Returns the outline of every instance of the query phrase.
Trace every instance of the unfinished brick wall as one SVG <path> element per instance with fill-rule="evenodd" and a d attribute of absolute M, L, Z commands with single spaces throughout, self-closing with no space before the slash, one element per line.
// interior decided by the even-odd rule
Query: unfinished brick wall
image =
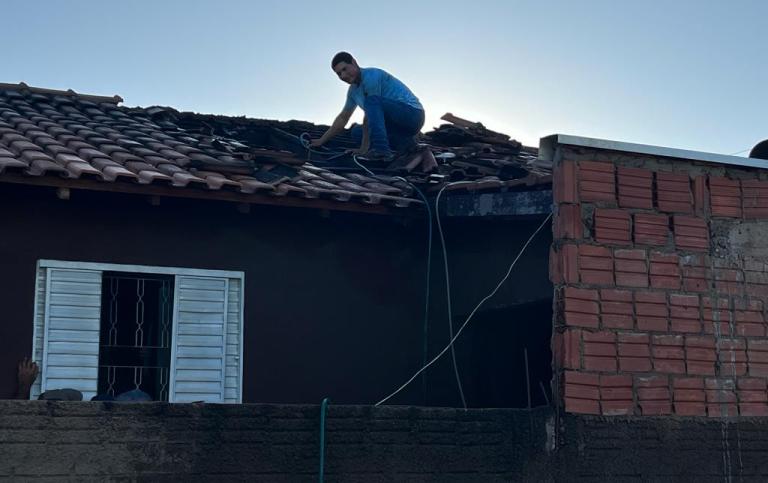
<path fill-rule="evenodd" d="M 606 415 L 768 416 L 768 338 L 765 300 L 768 295 L 768 173 L 758 170 L 683 160 L 673 160 L 590 149 L 563 148 L 554 171 L 554 240 L 550 261 L 550 277 L 556 287 L 555 333 L 553 345 L 559 397 L 567 412 Z"/>

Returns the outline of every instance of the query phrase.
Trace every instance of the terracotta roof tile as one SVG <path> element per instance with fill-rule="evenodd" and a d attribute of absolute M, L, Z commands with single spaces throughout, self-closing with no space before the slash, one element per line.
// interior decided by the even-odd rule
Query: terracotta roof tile
<path fill-rule="evenodd" d="M 368 192 L 369 190 L 364 187 L 354 183 L 350 181 L 339 181 L 338 184 L 343 189 L 354 192 Z"/>
<path fill-rule="evenodd" d="M 60 154 L 65 154 L 76 155 L 75 151 L 72 150 L 60 144 L 50 144 L 45 147 L 46 151 L 54 157 Z"/>
<path fill-rule="evenodd" d="M 239 183 L 233 180 L 229 179 L 224 175 L 220 173 L 205 171 L 196 171 L 194 174 L 203 179 L 204 179 L 209 189 L 218 190 L 222 189 L 227 186 L 237 188 L 241 187 Z"/>
<path fill-rule="evenodd" d="M 102 174 L 105 181 L 116 181 L 121 178 L 130 179 L 138 179 L 137 175 L 118 165 L 107 165 L 101 168 Z"/>
<path fill-rule="evenodd" d="M 322 189 L 331 190 L 338 189 L 338 186 L 334 184 L 319 178 L 314 178 L 306 180 L 307 182 Z"/>
<path fill-rule="evenodd" d="M 173 181 L 172 185 L 178 187 L 197 186 L 203 188 L 208 186 L 205 180 L 187 172 L 177 172 L 170 175 Z"/>
<path fill-rule="evenodd" d="M 92 147 L 84 147 L 77 150 L 77 154 L 85 160 L 90 161 L 95 158 L 106 158 L 110 157 L 107 154 Z M 70 148 L 75 149 L 71 145 Z"/>
<path fill-rule="evenodd" d="M 141 158 L 129 158 L 133 160 L 125 162 L 125 167 L 129 170 L 135 173 L 138 173 L 142 171 L 155 171 L 159 173 L 153 166 L 143 161 L 139 160 Z"/>
<path fill-rule="evenodd" d="M 150 168 L 151 169 L 143 169 L 138 171 L 138 179 L 139 183 L 144 184 L 172 184 L 173 178 L 158 171 L 154 170 Z"/>
<path fill-rule="evenodd" d="M 22 152 L 20 157 L 24 160 L 31 164 L 39 160 L 55 163 L 54 159 L 41 151 L 27 150 Z"/>
<path fill-rule="evenodd" d="M 274 187 L 275 189 L 273 194 L 277 196 L 301 195 L 307 198 L 314 198 L 319 196 L 314 196 L 310 194 L 309 190 L 303 189 L 302 187 L 291 184 L 286 182 L 278 185 Z"/>
<path fill-rule="evenodd" d="M 102 178 L 102 173 L 87 162 L 80 162 L 75 161 L 66 165 L 66 170 L 76 178 L 89 177 L 95 177 Z"/>
<path fill-rule="evenodd" d="M 76 155 L 63 153 L 60 153 L 55 155 L 55 161 L 59 164 L 65 167 L 71 163 L 82 163 L 89 164 L 85 160 Z"/>
<path fill-rule="evenodd" d="M 65 176 L 68 175 L 68 171 L 63 167 L 51 161 L 41 159 L 30 162 L 27 172 L 28 173 L 34 176 L 39 176 L 53 174 L 60 174 Z"/>
<path fill-rule="evenodd" d="M 21 170 L 25 169 L 29 166 L 26 162 L 13 158 L 4 156 L 0 153 L 0 174 L 7 172 Z"/>
<path fill-rule="evenodd" d="M 247 176 L 233 175 L 232 178 L 241 184 L 241 191 L 245 193 L 252 193 L 268 191 L 275 191 L 275 187 L 269 184 L 260 181 L 252 177 Z"/>

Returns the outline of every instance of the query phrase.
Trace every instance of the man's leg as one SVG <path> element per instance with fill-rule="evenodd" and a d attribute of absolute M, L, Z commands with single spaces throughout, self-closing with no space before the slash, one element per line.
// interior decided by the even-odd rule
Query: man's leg
<path fill-rule="evenodd" d="M 363 128 L 360 124 L 354 123 L 350 129 L 350 136 L 353 142 L 359 146 L 361 144 L 363 136 Z"/>
<path fill-rule="evenodd" d="M 408 137 L 412 138 L 422 128 L 424 121 L 424 112 L 406 104 L 376 96 L 366 97 L 365 112 L 367 116 L 371 150 L 377 153 L 390 154 L 393 146 L 397 150 L 408 145 Z"/>
<path fill-rule="evenodd" d="M 415 133 L 411 130 L 405 130 L 396 125 L 394 126 L 388 124 L 387 134 L 390 147 L 394 152 L 401 153 L 408 151 L 417 144 Z"/>

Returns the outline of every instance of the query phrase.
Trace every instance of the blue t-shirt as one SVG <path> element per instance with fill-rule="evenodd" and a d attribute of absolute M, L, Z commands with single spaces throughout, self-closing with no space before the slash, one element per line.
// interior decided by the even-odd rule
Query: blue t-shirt
<path fill-rule="evenodd" d="M 347 99 L 343 110 L 347 112 L 354 110 L 356 106 L 364 108 L 365 96 L 377 96 L 401 102 L 418 109 L 423 110 L 421 103 L 405 84 L 384 70 L 376 68 L 361 68 L 361 81 L 359 85 L 355 84 L 350 85 L 347 95 Z"/>

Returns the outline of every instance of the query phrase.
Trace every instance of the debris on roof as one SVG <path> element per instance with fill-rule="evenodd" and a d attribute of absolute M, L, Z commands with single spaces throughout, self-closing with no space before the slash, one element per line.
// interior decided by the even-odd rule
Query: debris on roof
<path fill-rule="evenodd" d="M 543 187 L 551 183 L 551 167 L 538 162 L 536 149 L 525 147 L 508 136 L 487 129 L 482 125 L 447 114 L 443 118 L 447 123 L 421 136 L 419 146 L 386 166 L 367 166 L 374 174 L 364 172 L 346 151 L 357 147 L 348 130 L 322 148 L 308 152 L 301 140 L 302 136 L 319 137 L 328 127 L 300 121 L 276 121 L 181 112 L 167 107 L 131 108 L 120 106 L 121 98 L 83 95 L 74 92 L 35 88 L 22 84 L 0 84 L 0 176 L 43 177 L 86 180 L 92 183 L 131 183 L 139 193 L 143 185 L 193 190 L 203 198 L 213 191 L 276 197 L 295 197 L 307 200 L 324 199 L 337 202 L 405 208 L 422 204 L 411 184 L 437 190 L 448 181 L 465 181 L 450 188 L 478 190 Z"/>

